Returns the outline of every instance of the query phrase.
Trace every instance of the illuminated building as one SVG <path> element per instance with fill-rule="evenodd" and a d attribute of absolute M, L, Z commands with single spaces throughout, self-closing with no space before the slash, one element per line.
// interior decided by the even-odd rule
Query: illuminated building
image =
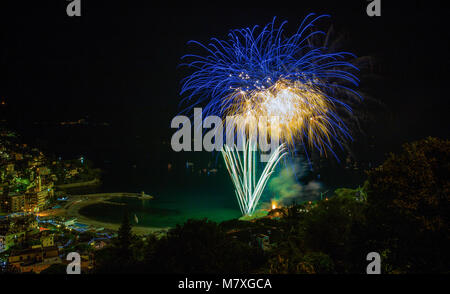
<path fill-rule="evenodd" d="M 62 262 L 59 256 L 59 251 L 57 246 L 45 247 L 39 245 L 28 249 L 12 252 L 8 259 L 8 265 L 13 268 L 21 272 L 28 272 L 32 271 L 38 273 L 54 264 L 57 264 Z"/>
<path fill-rule="evenodd" d="M 20 212 L 26 210 L 27 203 L 25 195 L 21 194 L 12 194 L 14 195 L 10 195 L 10 200 L 11 204 L 10 208 L 12 212 Z"/>

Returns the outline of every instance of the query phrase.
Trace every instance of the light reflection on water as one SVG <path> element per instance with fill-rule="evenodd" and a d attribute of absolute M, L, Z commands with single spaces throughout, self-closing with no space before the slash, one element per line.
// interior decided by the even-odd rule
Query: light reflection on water
<path fill-rule="evenodd" d="M 171 227 L 183 223 L 189 218 L 199 219 L 206 218 L 218 222 L 240 217 L 240 213 L 231 182 L 227 173 L 213 176 L 195 177 L 182 183 L 160 188 L 153 186 L 144 191 L 156 198 L 149 200 L 144 200 L 131 197 L 113 198 L 109 201 L 126 203 L 131 217 L 132 224 L 137 226 L 158 227 Z M 99 221 L 117 223 L 122 221 L 124 206 L 104 203 L 99 203 L 84 207 L 79 211 L 83 215 Z M 363 182 L 360 173 L 349 172 L 345 173 L 342 172 L 333 177 L 333 183 L 323 183 L 323 190 L 333 191 L 337 187 L 334 182 L 341 182 L 343 187 L 355 187 Z M 273 196 L 267 188 L 262 201 L 270 201 Z M 302 195 L 304 199 L 311 200 L 308 195 Z M 129 192 L 141 192 L 138 190 L 129 190 Z M 134 214 L 137 218 L 139 223 L 135 222 Z M 321 180 L 325 180 L 322 175 Z M 274 173 L 273 177 L 278 176 Z"/>

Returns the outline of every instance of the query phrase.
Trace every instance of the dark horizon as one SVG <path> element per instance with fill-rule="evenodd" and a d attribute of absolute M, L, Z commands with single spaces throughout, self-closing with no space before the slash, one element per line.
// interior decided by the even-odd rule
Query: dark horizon
<path fill-rule="evenodd" d="M 180 110 L 180 83 L 185 70 L 178 67 L 181 56 L 190 52 L 186 41 L 195 40 L 205 42 L 212 37 L 225 37 L 229 29 L 266 24 L 275 16 L 280 20 L 288 20 L 287 31 L 293 31 L 305 15 L 311 12 L 331 14 L 331 18 L 323 22 L 325 30 L 331 23 L 336 31 L 345 34 L 344 48 L 361 56 L 370 56 L 374 62 L 374 78 L 363 78 L 360 88 L 385 105 L 393 120 L 384 131 L 389 137 L 394 130 L 406 133 L 405 140 L 417 139 L 426 135 L 433 135 L 448 138 L 448 131 L 444 112 L 448 104 L 443 92 L 448 68 L 448 33 L 441 27 L 444 10 L 440 5 L 409 3 L 395 7 L 390 3 L 383 3 L 382 17 L 369 18 L 365 12 L 366 2 L 339 5 L 331 1 L 319 1 L 300 10 L 288 6 L 278 7 L 268 10 L 258 5 L 236 11 L 232 5 L 217 8 L 213 6 L 156 8 L 146 4 L 132 4 L 112 5 L 107 2 L 83 3 L 81 18 L 66 16 L 64 0 L 53 3 L 35 3 L 24 5 L 1 4 L 1 69 L 3 76 L 0 89 L 0 97 L 8 103 L 8 119 L 18 126 L 37 121 L 59 121 L 76 120 L 87 117 L 92 120 L 111 122 L 124 133 L 147 135 L 150 126 L 155 137 L 171 137 L 170 121 Z M 408 133 L 414 128 L 414 135 Z"/>
<path fill-rule="evenodd" d="M 296 30 L 303 17 L 312 12 L 332 15 L 319 23 L 321 29 L 326 30 L 332 25 L 335 38 L 342 36 L 341 49 L 370 58 L 370 64 L 361 70 L 361 83 L 359 89 L 365 98 L 354 112 L 362 120 L 362 132 L 353 129 L 352 157 L 379 165 L 389 152 L 399 151 L 402 144 L 430 136 L 446 139 L 450 137 L 446 115 L 448 100 L 444 93 L 448 66 L 448 32 L 443 30 L 440 5 L 410 3 L 398 6 L 383 2 L 382 16 L 370 18 L 366 13 L 366 2 L 340 4 L 330 1 L 319 1 L 298 10 L 288 6 L 267 8 L 248 4 L 236 11 L 232 3 L 219 9 L 213 5 L 193 7 L 155 7 L 147 3 L 112 5 L 107 2 L 82 3 L 82 16 L 69 18 L 65 13 L 66 2 L 34 3 L 27 5 L 2 4 L 1 49 L 0 67 L 3 77 L 0 81 L 0 99 L 8 104 L 0 110 L 9 126 L 23 136 L 25 141 L 51 154 L 69 156 L 86 155 L 102 168 L 105 161 L 118 160 L 126 167 L 137 163 L 155 165 L 155 177 L 167 167 L 168 162 L 177 162 L 181 166 L 186 160 L 215 161 L 215 154 L 174 153 L 168 144 L 174 131 L 170 126 L 170 120 L 183 109 L 179 93 L 181 82 L 187 71 L 180 66 L 182 56 L 191 52 L 192 47 L 186 44 L 190 40 L 207 41 L 213 37 L 225 38 L 230 29 L 266 24 L 276 16 L 279 21 L 287 20 L 287 33 Z M 80 128 L 56 128 L 57 123 L 85 119 L 90 125 Z M 339 162 L 331 157 L 329 164 L 339 167 Z M 342 154 L 339 159 L 344 161 L 347 154 Z"/>

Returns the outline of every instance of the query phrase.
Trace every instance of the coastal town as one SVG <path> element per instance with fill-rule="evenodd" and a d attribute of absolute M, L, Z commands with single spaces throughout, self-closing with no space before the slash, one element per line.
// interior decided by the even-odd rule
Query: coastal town
<path fill-rule="evenodd" d="M 114 198 L 133 197 L 145 201 L 154 198 L 144 193 L 100 193 L 80 194 L 76 188 L 86 189 L 100 184 L 100 172 L 92 168 L 84 157 L 67 160 L 47 155 L 43 152 L 22 142 L 19 135 L 6 129 L 0 129 L 0 173 L 1 177 L 0 190 L 0 272 L 13 273 L 45 273 L 57 267 L 57 272 L 64 272 L 70 261 L 66 259 L 69 253 L 76 252 L 81 256 L 81 273 L 89 273 L 96 270 L 96 254 L 115 246 L 114 242 L 119 238 L 120 224 L 95 220 L 80 214 L 79 209 L 93 204 L 102 203 L 113 205 L 125 205 L 119 201 L 110 201 Z M 237 225 L 231 220 L 232 225 L 224 223 L 229 235 L 253 244 L 257 247 L 266 250 L 270 249 L 277 233 L 273 232 L 269 241 L 271 226 L 261 225 L 246 221 Z M 158 239 L 166 235 L 171 227 L 154 227 L 138 226 L 139 219 L 134 215 L 134 225 L 130 227 L 130 232 L 140 240 L 151 240 L 154 236 Z M 280 218 L 276 209 L 268 218 Z M 193 164 L 189 163 L 188 167 L 193 170 Z M 271 209 L 278 208 L 273 203 Z"/>
<path fill-rule="evenodd" d="M 22 142 L 17 134 L 6 129 L 0 129 L 0 271 L 17 272 L 31 272 L 38 273 L 56 264 L 68 263 L 64 258 L 68 252 L 77 251 L 81 256 L 81 266 L 86 273 L 93 267 L 93 250 L 103 248 L 114 235 L 114 231 L 79 222 L 77 218 L 66 214 L 65 206 L 73 206 L 82 201 L 81 197 L 68 200 L 70 195 L 66 191 L 70 188 L 95 185 L 99 183 L 99 171 L 91 168 L 83 157 L 75 160 L 65 160 L 49 157 L 39 150 Z"/>

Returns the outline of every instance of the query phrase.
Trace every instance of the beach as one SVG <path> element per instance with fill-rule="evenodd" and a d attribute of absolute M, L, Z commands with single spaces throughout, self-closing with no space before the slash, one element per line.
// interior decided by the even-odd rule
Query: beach
<path fill-rule="evenodd" d="M 84 207 L 90 205 L 102 202 L 113 204 L 108 200 L 115 197 L 135 197 L 149 199 L 153 198 L 152 196 L 135 193 L 99 193 L 97 194 L 73 195 L 69 197 L 68 203 L 60 210 L 60 214 L 68 218 L 76 218 L 77 222 L 99 228 L 103 228 L 118 231 L 120 224 L 111 223 L 94 220 L 80 214 L 79 210 Z M 151 227 L 137 226 L 132 224 L 132 230 L 135 235 L 144 235 L 165 232 L 170 228 L 168 227 L 163 228 L 157 227 Z M 116 205 L 122 205 L 119 203 L 114 203 Z"/>

